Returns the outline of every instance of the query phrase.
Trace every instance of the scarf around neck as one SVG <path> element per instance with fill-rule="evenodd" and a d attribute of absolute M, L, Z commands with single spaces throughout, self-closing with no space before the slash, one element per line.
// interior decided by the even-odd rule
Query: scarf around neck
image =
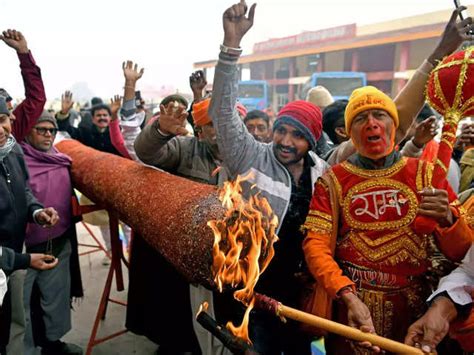
<path fill-rule="evenodd" d="M 72 187 L 69 169 L 71 162 L 70 157 L 57 151 L 53 146 L 49 152 L 44 152 L 36 149 L 25 141 L 20 143 L 25 155 L 25 160 L 30 174 L 29 184 L 34 195 L 40 203 L 47 207 L 54 207 L 58 212 L 60 219 L 58 223 L 54 227 L 45 229 L 35 224 L 29 223 L 27 229 L 25 240 L 26 246 L 33 246 L 46 241 L 50 238 L 55 238 L 61 236 L 70 226 L 72 222 L 72 214 L 71 205 Z"/>
<path fill-rule="evenodd" d="M 14 136 L 10 135 L 7 139 L 5 145 L 1 146 L 0 149 L 0 161 L 3 161 L 5 158 L 11 151 L 16 143 Z"/>

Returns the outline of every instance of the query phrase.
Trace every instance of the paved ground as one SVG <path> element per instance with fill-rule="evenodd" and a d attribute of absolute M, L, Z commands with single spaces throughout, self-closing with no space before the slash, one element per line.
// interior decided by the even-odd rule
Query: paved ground
<path fill-rule="evenodd" d="M 102 266 L 102 260 L 105 254 L 102 252 L 97 252 L 80 257 L 81 268 L 85 295 L 82 301 L 74 305 L 73 320 L 73 329 L 66 336 L 64 340 L 74 343 L 86 349 L 89 339 L 108 270 L 108 266 Z M 138 336 L 131 333 L 126 334 L 95 346 L 92 354 L 96 355 L 131 354 L 139 354 L 150 355 L 156 352 L 157 346 L 144 337 Z M 106 320 L 102 321 L 99 330 L 99 336 L 101 337 L 124 329 L 125 317 L 125 307 L 113 304 L 109 304 Z M 95 242 L 91 239 L 88 234 L 81 224 L 78 224 L 79 242 L 90 244 Z M 116 287 L 114 282 L 112 289 L 112 297 L 119 300 L 126 301 L 127 297 L 127 290 L 120 292 L 116 292 Z M 127 269 L 124 268 L 125 287 L 128 285 Z M 100 230 L 93 228 L 94 233 L 100 237 Z M 90 250 L 81 247 L 80 251 Z"/>

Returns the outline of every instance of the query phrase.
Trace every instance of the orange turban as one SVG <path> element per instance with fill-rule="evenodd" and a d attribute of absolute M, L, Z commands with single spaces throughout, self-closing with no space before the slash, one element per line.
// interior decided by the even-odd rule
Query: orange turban
<path fill-rule="evenodd" d="M 208 124 L 212 122 L 212 118 L 208 115 L 208 111 L 210 102 L 210 98 L 208 98 L 204 100 L 193 104 L 193 109 L 192 114 L 195 126 L 203 126 Z"/>

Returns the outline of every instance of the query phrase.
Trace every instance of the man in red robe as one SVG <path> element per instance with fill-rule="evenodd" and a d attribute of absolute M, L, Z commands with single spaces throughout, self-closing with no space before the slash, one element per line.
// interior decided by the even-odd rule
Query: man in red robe
<path fill-rule="evenodd" d="M 417 214 L 433 217 L 439 222 L 434 235 L 439 248 L 449 259 L 460 261 L 468 250 L 474 237 L 474 231 L 449 184 L 445 183 L 441 189 L 431 188 L 433 164 L 413 158 L 403 158 L 395 148 L 395 132 L 399 122 L 396 106 L 390 98 L 376 88 L 368 86 L 355 90 L 351 96 L 345 112 L 345 126 L 357 151 L 344 163 L 332 167 L 325 178 L 317 182 L 304 228 L 308 231 L 303 247 L 309 270 L 331 298 L 340 301 L 334 303 L 334 314 L 337 321 L 396 340 L 402 341 L 410 324 L 423 312 L 424 302 L 430 290 L 425 274 L 430 267 L 429 237 L 416 232 L 412 225 Z M 329 351 L 336 354 L 364 353 L 368 351 L 351 343 L 330 338 L 328 342 Z M 330 189 L 335 192 L 331 201 Z"/>

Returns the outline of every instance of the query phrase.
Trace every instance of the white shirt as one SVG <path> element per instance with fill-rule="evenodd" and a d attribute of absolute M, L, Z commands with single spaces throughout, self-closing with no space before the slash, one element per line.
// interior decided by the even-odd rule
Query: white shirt
<path fill-rule="evenodd" d="M 432 300 L 434 297 L 443 292 L 447 292 L 453 302 L 459 305 L 465 305 L 473 302 L 471 294 L 474 290 L 474 246 L 471 246 L 460 266 L 454 270 L 449 274 L 441 279 L 437 290 L 429 297 L 428 302 Z"/>
<path fill-rule="evenodd" d="M 3 303 L 3 300 L 5 295 L 7 291 L 7 278 L 5 274 L 1 268 L 0 271 L 0 307 Z M 0 257 L 2 257 L 3 249 L 4 248 L 0 247 Z"/>

